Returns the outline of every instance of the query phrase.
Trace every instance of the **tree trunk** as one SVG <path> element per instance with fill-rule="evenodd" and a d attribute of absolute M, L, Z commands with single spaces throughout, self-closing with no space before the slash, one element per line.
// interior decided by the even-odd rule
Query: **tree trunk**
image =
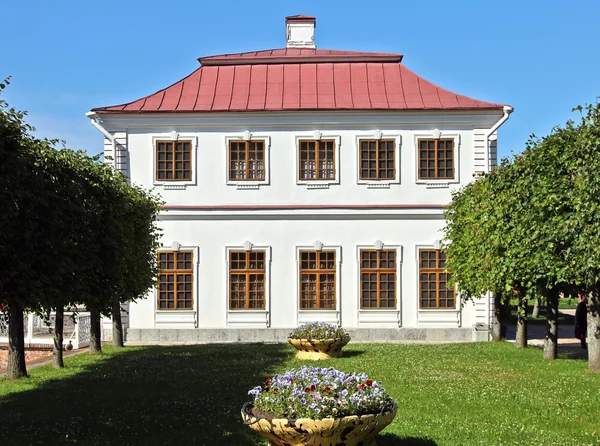
<path fill-rule="evenodd" d="M 504 338 L 504 334 L 502 329 L 504 321 L 503 315 L 503 311 L 502 296 L 500 293 L 494 293 L 494 310 L 492 316 L 491 329 L 491 333 L 492 341 L 500 341 Z"/>
<path fill-rule="evenodd" d="M 124 347 L 124 341 L 120 302 L 117 301 L 113 307 L 112 312 L 112 346 L 116 348 L 120 348 Z"/>
<path fill-rule="evenodd" d="M 517 310 L 517 326 L 515 344 L 516 348 L 521 349 L 527 347 L 527 299 L 526 299 L 519 295 L 519 302 Z"/>
<path fill-rule="evenodd" d="M 8 359 L 7 368 L 7 377 L 10 379 L 18 379 L 27 376 L 25 357 L 24 334 L 24 313 L 23 308 L 17 305 L 10 305 L 8 308 L 9 324 L 8 328 L 9 334 Z"/>
<path fill-rule="evenodd" d="M 91 307 L 90 312 L 90 339 L 89 352 L 94 354 L 98 353 L 102 353 L 101 346 L 101 319 L 100 310 Z"/>
<path fill-rule="evenodd" d="M 555 288 L 550 289 L 545 295 L 546 301 L 546 326 L 543 355 L 543 359 L 548 360 L 553 360 L 557 358 L 558 346 L 558 290 Z"/>
<path fill-rule="evenodd" d="M 54 331 L 55 331 L 53 341 L 53 368 L 64 368 L 63 355 L 63 340 L 64 318 L 64 307 L 60 306 L 56 308 L 56 313 Z"/>
<path fill-rule="evenodd" d="M 587 312 L 587 332 L 588 342 L 587 346 L 589 359 L 588 366 L 590 371 L 600 373 L 600 287 L 600 283 L 595 287 L 594 287 L 588 295 Z"/>
<path fill-rule="evenodd" d="M 534 319 L 539 317 L 539 312 L 541 304 L 541 299 L 540 297 L 536 297 L 534 300 L 534 305 L 532 313 L 532 318 L 534 318 Z"/>

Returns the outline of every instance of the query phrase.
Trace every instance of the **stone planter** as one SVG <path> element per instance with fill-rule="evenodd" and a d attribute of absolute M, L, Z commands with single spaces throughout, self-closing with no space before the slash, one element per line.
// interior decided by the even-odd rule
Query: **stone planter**
<path fill-rule="evenodd" d="M 315 420 L 307 418 L 289 419 L 268 418 L 254 415 L 252 403 L 246 403 L 242 408 L 242 417 L 245 423 L 252 429 L 268 439 L 270 446 L 335 446 L 339 445 L 352 446 L 376 446 L 375 438 L 384 428 L 392 422 L 396 414 L 396 404 L 392 403 L 385 407 L 379 414 L 355 415 L 338 418 L 330 418 L 319 420 Z"/>
<path fill-rule="evenodd" d="M 318 360 L 341 356 L 341 349 L 349 342 L 350 338 L 325 339 L 321 340 L 315 339 L 300 339 L 288 338 L 288 342 L 297 349 L 296 358 L 303 360 Z"/>

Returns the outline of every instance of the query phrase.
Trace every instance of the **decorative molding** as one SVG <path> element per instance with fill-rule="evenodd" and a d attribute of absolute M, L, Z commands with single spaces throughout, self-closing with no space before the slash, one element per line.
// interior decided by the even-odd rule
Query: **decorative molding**
<path fill-rule="evenodd" d="M 366 183 L 366 187 L 369 189 L 390 189 L 391 182 L 390 184 L 389 182 L 383 183 L 374 183 L 370 182 L 372 183 Z"/>
<path fill-rule="evenodd" d="M 374 244 L 375 248 L 377 251 L 381 251 L 383 249 L 384 245 L 382 241 L 380 240 L 376 240 Z"/>
<path fill-rule="evenodd" d="M 315 249 L 317 251 L 321 251 L 323 248 L 323 243 L 321 241 L 317 240 L 313 243 L 314 250 Z"/>
<path fill-rule="evenodd" d="M 186 184 L 162 184 L 158 186 L 162 187 L 165 190 L 184 190 L 188 187 L 187 186 Z"/>
<path fill-rule="evenodd" d="M 243 242 L 243 247 L 245 251 L 252 251 L 253 247 L 253 244 L 249 241 L 247 240 Z"/>
<path fill-rule="evenodd" d="M 245 141 L 250 141 L 252 135 L 249 130 L 245 130 L 243 133 L 241 138 Z"/>
<path fill-rule="evenodd" d="M 179 139 L 179 135 L 177 131 L 173 130 L 170 134 L 170 139 L 173 141 L 177 141 Z"/>
<path fill-rule="evenodd" d="M 259 190 L 260 188 L 260 184 L 237 183 L 236 183 L 235 185 L 237 190 Z"/>
<path fill-rule="evenodd" d="M 439 140 L 441 136 L 441 131 L 437 128 L 432 131 L 432 135 L 433 139 Z"/>
<path fill-rule="evenodd" d="M 382 133 L 380 129 L 376 129 L 374 132 L 374 137 L 377 141 L 378 140 L 382 139 Z"/>
<path fill-rule="evenodd" d="M 177 241 L 172 241 L 171 244 L 171 249 L 174 251 L 179 251 L 181 248 L 181 246 L 179 242 Z"/>
<path fill-rule="evenodd" d="M 426 188 L 429 189 L 440 189 L 449 188 L 450 185 L 449 182 L 439 181 L 441 182 L 435 182 L 427 181 L 429 182 L 425 182 Z"/>
<path fill-rule="evenodd" d="M 321 140 L 322 136 L 322 135 L 321 131 L 317 130 L 316 129 L 313 133 L 313 138 L 316 140 Z"/>
<path fill-rule="evenodd" d="M 330 188 L 330 184 L 328 183 L 322 184 L 324 183 L 307 183 L 306 185 L 307 189 L 328 189 Z"/>

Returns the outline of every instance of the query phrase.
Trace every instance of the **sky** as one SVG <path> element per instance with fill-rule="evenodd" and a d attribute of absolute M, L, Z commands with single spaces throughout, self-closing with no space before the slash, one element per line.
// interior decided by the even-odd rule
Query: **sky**
<path fill-rule="evenodd" d="M 571 110 L 577 105 L 595 102 L 600 94 L 600 40 L 597 34 L 600 0 L 561 1 L 557 0 L 506 0 L 502 2 L 475 0 L 368 1 L 306 0 L 253 1 L 109 0 L 98 2 L 64 0 L 52 2 L 45 0 L 1 0 L 0 7 L 3 39 L 0 51 L 0 80 L 11 75 L 11 84 L 3 95 L 10 105 L 29 112 L 28 122 L 36 127 L 38 136 L 65 140 L 69 147 L 97 154 L 102 151 L 102 136 L 84 115 L 90 108 L 128 102 L 159 90 L 186 76 L 198 67 L 197 57 L 285 47 L 285 16 L 298 14 L 313 15 L 317 18 L 315 40 L 318 48 L 401 53 L 408 68 L 443 88 L 481 100 L 513 105 L 515 111 L 499 132 L 499 152 L 502 157 L 523 150 L 529 135 L 545 136 L 554 126 L 579 117 Z"/>

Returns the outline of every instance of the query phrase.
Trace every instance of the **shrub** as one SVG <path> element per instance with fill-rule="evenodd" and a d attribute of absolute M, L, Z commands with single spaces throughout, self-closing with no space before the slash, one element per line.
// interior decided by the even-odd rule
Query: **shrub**
<path fill-rule="evenodd" d="M 387 394 L 379 382 L 373 381 L 364 373 L 356 374 L 347 374 L 332 368 L 323 368 L 302 366 L 299 370 L 293 369 L 286 371 L 284 375 L 276 375 L 266 378 L 264 386 L 258 386 L 247 392 L 254 397 L 254 408 L 273 417 L 290 419 L 305 418 L 317 419 L 336 418 L 352 415 L 377 414 L 392 406 L 394 402 Z"/>
<path fill-rule="evenodd" d="M 290 333 L 289 337 L 295 339 L 317 339 L 321 340 L 326 339 L 350 339 L 348 332 L 342 328 L 335 325 L 322 322 L 315 322 L 311 323 L 308 323 L 298 327 Z"/>

